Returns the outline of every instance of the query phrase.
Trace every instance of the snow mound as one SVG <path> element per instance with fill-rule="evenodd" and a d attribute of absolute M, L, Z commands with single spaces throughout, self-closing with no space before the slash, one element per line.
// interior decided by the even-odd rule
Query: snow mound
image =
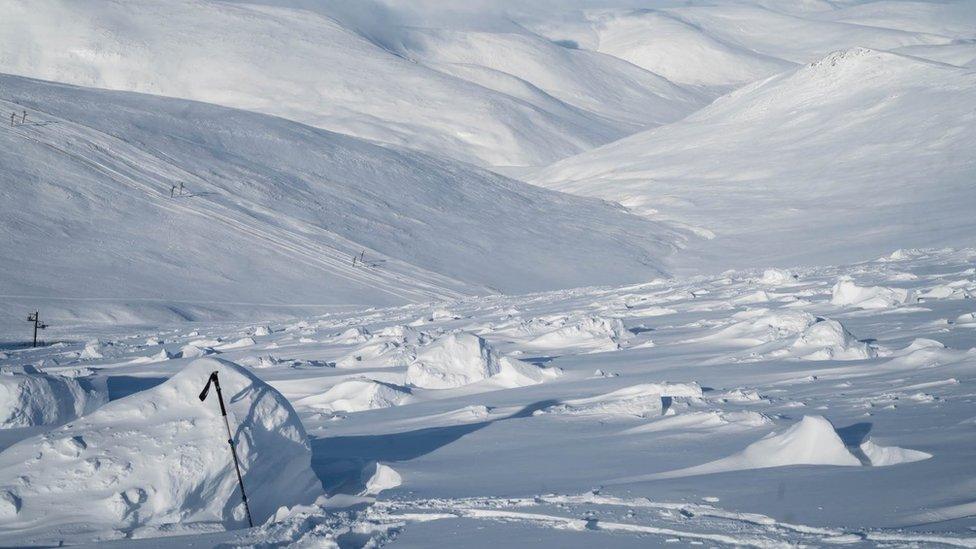
<path fill-rule="evenodd" d="M 415 347 L 402 341 L 391 340 L 371 343 L 358 348 L 337 360 L 336 367 L 341 368 L 362 368 L 366 367 L 375 368 L 379 367 L 383 368 L 405 366 L 409 364 L 415 356 Z"/>
<path fill-rule="evenodd" d="M 410 326 L 402 325 L 397 325 L 382 329 L 378 334 L 378 336 L 391 339 L 401 343 L 413 345 L 424 345 L 430 342 L 432 338 L 428 332 L 422 331 Z"/>
<path fill-rule="evenodd" d="M 239 360 L 239 364 L 256 369 L 260 369 L 271 368 L 283 365 L 295 365 L 294 361 L 283 360 L 273 355 L 269 354 L 268 355 L 252 356 L 245 357 Z"/>
<path fill-rule="evenodd" d="M 872 287 L 863 287 L 856 285 L 850 277 L 841 277 L 832 288 L 831 304 L 839 306 L 853 306 L 863 309 L 884 309 L 904 304 L 909 301 L 911 294 L 908 290 L 899 288 L 891 288 L 878 286 Z"/>
<path fill-rule="evenodd" d="M 440 337 L 420 352 L 409 366 L 406 375 L 407 383 L 415 387 L 434 389 L 445 389 L 459 387 L 490 379 L 505 387 L 525 386 L 540 383 L 559 374 L 559 370 L 547 369 L 506 357 L 501 359 L 488 343 L 479 336 L 465 332 L 457 332 Z"/>
<path fill-rule="evenodd" d="M 771 433 L 762 439 L 749 445 L 742 451 L 731 456 L 698 466 L 652 475 L 655 478 L 671 478 L 732 471 L 798 465 L 815 465 L 860 466 L 862 462 L 848 450 L 830 422 L 822 416 L 804 416 L 800 421 L 781 433 Z"/>
<path fill-rule="evenodd" d="M 772 420 L 767 416 L 761 413 L 752 411 L 725 411 L 714 410 L 710 411 L 699 411 L 676 415 L 663 417 L 651 423 L 635 427 L 622 432 L 622 434 L 634 434 L 678 430 L 720 429 L 746 430 L 766 426 L 772 424 Z"/>
<path fill-rule="evenodd" d="M 817 318 L 806 312 L 791 310 L 781 310 L 771 312 L 765 309 L 735 314 L 733 318 L 738 321 L 711 335 L 701 338 L 701 340 L 722 341 L 736 344 L 753 346 L 773 342 L 800 335 L 811 326 L 817 323 Z"/>
<path fill-rule="evenodd" d="M 859 360 L 876 357 L 878 353 L 867 344 L 859 341 L 838 321 L 827 319 L 816 323 L 806 329 L 797 339 L 792 346 L 793 351 L 801 354 L 801 358 L 805 360 Z"/>
<path fill-rule="evenodd" d="M 149 535 L 161 528 L 169 532 L 194 524 L 231 528 L 247 526 L 215 390 L 202 403 L 198 397 L 212 372 L 218 371 L 253 518 L 260 525 L 280 507 L 313 502 L 323 489 L 310 468 L 311 453 L 302 423 L 285 397 L 240 366 L 220 359 L 197 359 L 161 385 L 112 402 L 66 426 L 20 442 L 0 454 L 0 489 L 6 490 L 23 502 L 14 520 L 22 530 L 40 529 L 101 537 L 133 534 Z"/>
<path fill-rule="evenodd" d="M 252 346 L 256 344 L 256 342 L 253 338 L 249 337 L 244 337 L 232 342 L 219 345 L 216 349 L 224 350 L 228 350 L 244 348 Z"/>
<path fill-rule="evenodd" d="M 182 347 L 178 355 L 179 358 L 199 358 L 215 354 L 217 354 L 217 351 L 209 347 L 202 347 L 192 344 L 188 344 Z"/>
<path fill-rule="evenodd" d="M 363 343 L 369 340 L 371 336 L 368 330 L 362 327 L 354 327 L 348 329 L 341 333 L 332 337 L 326 339 L 325 343 L 336 344 L 354 344 Z"/>
<path fill-rule="evenodd" d="M 531 340 L 528 345 L 541 348 L 566 348 L 585 349 L 595 352 L 618 350 L 621 342 L 631 339 L 633 334 L 623 326 L 622 320 L 615 318 L 606 318 L 598 316 L 586 316 L 569 322 L 557 329 L 541 335 Z"/>
<path fill-rule="evenodd" d="M 972 296 L 972 288 L 967 287 L 968 281 L 958 281 L 954 283 L 942 284 L 926 289 L 918 294 L 919 300 L 946 299 L 970 299 Z"/>
<path fill-rule="evenodd" d="M 829 420 L 821 416 L 804 416 L 801 420 L 782 433 L 768 436 L 750 445 L 738 455 L 743 462 L 758 467 L 770 467 L 805 464 L 820 465 L 859 465 L 860 463 L 846 448 Z"/>
<path fill-rule="evenodd" d="M 162 362 L 173 358 L 172 354 L 165 349 L 160 349 L 158 352 L 150 356 L 137 357 L 131 360 L 130 363 L 135 364 L 146 364 Z"/>
<path fill-rule="evenodd" d="M 773 286 L 780 286 L 795 282 L 796 278 L 793 274 L 788 271 L 774 268 L 770 268 L 765 270 L 762 276 L 758 281 L 761 284 Z"/>
<path fill-rule="evenodd" d="M 924 460 L 932 457 L 932 455 L 921 451 L 902 448 L 895 446 L 881 446 L 868 439 L 862 443 L 859 447 L 871 466 L 887 466 Z"/>
<path fill-rule="evenodd" d="M 911 370 L 929 368 L 965 360 L 968 352 L 946 348 L 941 342 L 925 338 L 916 338 L 911 344 L 904 348 L 891 352 L 891 360 L 884 363 L 884 367 L 890 369 L 906 369 Z"/>
<path fill-rule="evenodd" d="M 731 300 L 731 303 L 735 305 L 742 305 L 764 303 L 770 301 L 770 297 L 768 293 L 762 290 L 757 290 L 752 292 L 737 296 Z"/>
<path fill-rule="evenodd" d="M 339 383 L 320 395 L 314 395 L 302 398 L 295 403 L 299 406 L 325 412 L 355 412 L 393 407 L 404 403 L 410 398 L 411 393 L 409 388 L 368 379 L 352 379 Z"/>
<path fill-rule="evenodd" d="M 568 415 L 581 416 L 600 415 L 650 417 L 663 415 L 665 407 L 663 398 L 669 397 L 700 398 L 702 394 L 701 387 L 696 383 L 651 383 L 635 385 L 604 394 L 586 398 L 568 400 L 556 405 L 537 411 L 534 415 Z"/>
<path fill-rule="evenodd" d="M 369 466 L 364 469 L 362 475 L 362 480 L 364 488 L 359 495 L 364 496 L 375 496 L 383 491 L 398 487 L 402 484 L 402 479 L 398 472 L 391 467 L 377 462 L 372 462 Z"/>
<path fill-rule="evenodd" d="M 5 429 L 41 425 L 58 425 L 74 419 L 99 407 L 107 401 L 107 395 L 83 384 L 84 382 L 76 379 L 42 373 L 32 366 L 25 366 L 16 368 L 5 367 L 0 373 L 0 427 Z"/>
<path fill-rule="evenodd" d="M 87 360 L 91 360 L 104 358 L 103 351 L 103 346 L 98 340 L 87 342 L 79 357 L 80 359 Z"/>

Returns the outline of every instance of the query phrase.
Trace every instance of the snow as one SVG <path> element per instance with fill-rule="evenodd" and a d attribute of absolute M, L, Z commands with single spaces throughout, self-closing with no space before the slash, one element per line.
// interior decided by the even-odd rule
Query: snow
<path fill-rule="evenodd" d="M 398 44 L 371 40 L 358 29 L 342 26 L 341 5 L 278 2 L 221 4 L 202 0 L 142 0 L 120 7 L 107 1 L 84 6 L 45 0 L 28 4 L 8 2 L 0 35 L 0 49 L 10 53 L 0 60 L 2 72 L 86 86 L 170 96 L 262 112 L 357 137 L 451 156 L 469 162 L 498 165 L 541 165 L 612 140 L 652 121 L 671 121 L 701 105 L 694 95 L 647 71 L 612 57 L 565 50 L 542 38 L 515 32 L 469 33 L 454 38 L 450 33 L 390 28 Z M 609 120 L 606 105 L 619 101 L 624 121 Z M 600 86 L 601 78 L 627 90 L 627 94 Z M 593 78 L 577 79 L 579 70 L 591 72 Z"/>
<path fill-rule="evenodd" d="M 626 214 L 617 206 L 547 191 L 464 164 L 400 149 L 387 149 L 358 139 L 259 114 L 165 98 L 78 88 L 0 75 L 0 110 L 29 107 L 38 124 L 17 126 L 1 134 L 4 200 L 0 202 L 0 229 L 3 255 L 21 259 L 0 264 L 8 299 L 1 309 L 6 322 L 22 322 L 20 308 L 33 306 L 32 296 L 44 295 L 44 319 L 50 323 L 167 321 L 235 318 L 285 318 L 310 309 L 322 312 L 338 306 L 401 304 L 492 293 L 536 291 L 585 285 L 634 282 L 663 272 L 659 258 L 675 245 L 678 233 L 655 222 Z M 92 261 L 93 249 L 127 258 L 108 267 Z M 187 196 L 169 198 L 170 187 L 186 181 Z M 25 226 L 37 224 L 29 239 L 15 238 Z M 353 266 L 351 259 L 365 248 L 366 264 Z M 587 265 L 576 261 L 583 253 L 596 261 Z M 87 223 L 97 211 L 99 224 Z M 26 177 L 32 185 L 15 184 Z"/>
<path fill-rule="evenodd" d="M 296 406 L 329 412 L 356 412 L 396 406 L 409 401 L 411 392 L 409 388 L 367 379 L 351 379 L 337 384 L 321 395 L 314 395 L 298 400 Z"/>
<path fill-rule="evenodd" d="M 370 472 L 370 468 L 364 469 L 364 473 L 369 476 L 364 483 L 364 489 L 361 495 L 375 496 L 383 491 L 398 487 L 402 484 L 402 478 L 392 467 L 379 463 L 375 463 Z"/>
<path fill-rule="evenodd" d="M 235 547 L 639 547 L 665 545 L 772 547 L 873 546 L 976 547 L 972 429 L 976 356 L 975 186 L 976 10 L 969 0 L 540 0 L 533 1 L 339 0 L 0 0 L 0 501 L 0 546 Z M 219 372 L 255 525 L 248 528 L 216 392 L 197 398 L 213 371 Z M 46 325 L 35 348 L 25 314 L 35 310 Z"/>
<path fill-rule="evenodd" d="M 467 332 L 457 332 L 440 337 L 419 352 L 406 371 L 406 383 L 415 387 L 430 389 L 448 389 L 460 387 L 490 379 L 509 387 L 515 387 L 540 383 L 559 374 L 554 371 L 546 371 L 531 364 L 507 357 L 500 357 L 494 349 L 481 337 Z"/>
<path fill-rule="evenodd" d="M 32 532 L 38 541 L 56 536 L 54 528 L 77 533 L 105 531 L 108 538 L 176 531 L 198 527 L 218 529 L 239 527 L 245 516 L 215 392 L 203 403 L 197 397 L 213 371 L 219 373 L 254 522 L 262 523 L 280 506 L 312 503 L 322 490 L 309 465 L 311 455 L 302 423 L 291 406 L 278 392 L 236 364 L 218 359 L 200 359 L 189 364 L 161 385 L 112 402 L 66 426 L 23 441 L 0 454 L 0 485 L 21 503 L 14 516 L 4 516 L 4 528 Z"/>
<path fill-rule="evenodd" d="M 92 386 L 88 380 L 49 374 L 29 365 L 21 367 L 5 367 L 0 370 L 0 428 L 6 429 L 42 425 L 58 425 L 68 422 L 97 408 L 107 400 L 104 391 Z"/>
<path fill-rule="evenodd" d="M 374 543 L 427 545 L 465 535 L 488 542 L 531 539 L 556 546 L 584 533 L 627 545 L 676 538 L 765 546 L 780 544 L 824 545 L 851 535 L 870 543 L 971 545 L 966 508 L 972 471 L 967 447 L 976 332 L 964 322 L 947 323 L 972 312 L 971 301 L 958 292 L 932 301 L 871 309 L 831 303 L 836 280 L 849 276 L 861 287 L 889 287 L 891 272 L 913 274 L 896 285 L 912 293 L 969 280 L 976 250 L 917 250 L 908 257 L 808 269 L 786 286 L 765 285 L 755 269 L 618 287 L 583 288 L 517 296 L 472 297 L 445 304 L 358 309 L 272 322 L 254 346 L 224 350 L 219 357 L 246 364 L 251 370 L 210 359 L 179 358 L 177 351 L 190 342 L 233 343 L 252 330 L 255 321 L 52 329 L 63 345 L 7 351 L 2 365 L 42 362 L 50 375 L 81 374 L 80 382 L 107 387 L 112 401 L 61 426 L 10 429 L 0 463 L 0 539 L 6 545 L 108 540 L 128 536 L 125 543 L 165 545 L 192 539 L 210 544 L 335 543 L 355 532 Z M 239 440 L 249 494 L 267 524 L 244 531 L 217 403 L 196 400 L 207 373 L 218 368 Z M 620 327 L 630 335 L 621 344 L 594 351 L 588 331 L 576 330 L 556 347 L 541 349 L 533 343 L 541 335 L 596 318 L 589 326 Z M 326 367 L 365 346 L 395 342 L 407 350 L 401 363 L 362 362 L 355 368 Z M 196 482 L 210 483 L 216 499 L 184 498 Z M 408 385 L 413 362 L 422 363 L 422 378 L 438 388 Z M 78 352 L 97 337 L 104 358 L 81 359 Z M 114 486 L 102 484 L 123 462 L 133 466 Z M 405 326 L 442 308 L 451 311 L 418 327 Z M 765 291 L 770 300 L 757 305 L 734 300 Z M 275 411 L 268 429 L 250 410 Z M 132 362 L 162 351 L 174 357 L 158 362 Z M 93 459 L 101 460 L 100 469 L 73 477 Z M 557 530 L 568 521 L 578 521 L 583 530 Z M 665 305 L 674 312 L 661 316 L 653 308 Z"/>
<path fill-rule="evenodd" d="M 794 276 L 788 271 L 781 269 L 772 268 L 764 270 L 762 277 L 759 280 L 760 283 L 773 286 L 787 285 L 794 282 Z"/>
<path fill-rule="evenodd" d="M 701 398 L 702 394 L 701 388 L 695 383 L 685 384 L 667 384 L 642 384 L 624 388 L 602 395 L 587 398 L 567 400 L 557 405 L 539 411 L 535 414 L 575 415 L 601 415 L 612 416 L 619 415 L 645 417 L 664 414 L 663 397 Z"/>
<path fill-rule="evenodd" d="M 543 333 L 529 342 L 531 346 L 543 348 L 562 348 L 573 347 L 596 351 L 614 350 L 620 347 L 621 343 L 630 339 L 632 335 L 623 325 L 620 319 L 597 316 L 585 316 L 581 318 L 574 318 L 558 319 L 557 323 L 563 325 L 554 330 Z"/>
<path fill-rule="evenodd" d="M 871 466 L 887 466 L 913 462 L 928 459 L 933 456 L 929 453 L 892 446 L 887 447 L 878 445 L 871 440 L 867 440 L 859 446 L 860 449 L 867 458 Z"/>
<path fill-rule="evenodd" d="M 861 462 L 849 452 L 829 421 L 821 416 L 804 416 L 801 420 L 786 430 L 778 434 L 774 433 L 748 446 L 740 452 L 719 460 L 698 466 L 659 474 L 655 478 L 671 478 L 683 476 L 709 474 L 731 471 L 798 465 L 815 465 L 860 466 Z"/>
<path fill-rule="evenodd" d="M 802 353 L 808 353 L 801 357 L 806 360 L 860 360 L 876 356 L 876 352 L 866 344 L 858 341 L 841 323 L 835 320 L 823 320 L 808 327 L 797 339 L 792 345 L 793 350 Z"/>
<path fill-rule="evenodd" d="M 901 288 L 875 287 L 861 287 L 849 278 L 841 278 L 831 290 L 832 294 L 831 303 L 837 305 L 845 306 L 854 305 L 863 309 L 882 309 L 906 303 L 909 299 L 910 295 L 908 291 Z"/>
<path fill-rule="evenodd" d="M 668 264 L 673 272 L 715 272 L 729 268 L 753 268 L 757 265 L 817 265 L 864 260 L 898 248 L 972 245 L 973 223 L 969 205 L 976 201 L 971 183 L 976 162 L 964 145 L 976 135 L 976 122 L 967 114 L 976 100 L 976 74 L 971 70 L 875 49 L 856 47 L 837 51 L 820 50 L 815 58 L 800 52 L 787 56 L 807 64 L 740 87 L 679 122 L 652 129 L 555 163 L 529 176 L 530 181 L 553 189 L 620 202 L 633 211 L 699 234 Z M 688 7 L 696 23 L 713 32 L 751 34 L 742 44 L 760 52 L 755 41 L 778 40 L 783 47 L 804 47 L 805 32 L 798 37 L 792 28 L 780 35 L 773 34 L 766 18 L 750 19 L 757 9 L 743 6 L 721 10 Z"/>

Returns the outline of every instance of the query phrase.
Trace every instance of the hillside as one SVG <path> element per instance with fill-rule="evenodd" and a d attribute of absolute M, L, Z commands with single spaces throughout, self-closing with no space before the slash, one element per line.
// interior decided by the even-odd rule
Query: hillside
<path fill-rule="evenodd" d="M 976 130 L 972 109 L 976 101 L 976 73 L 966 69 L 858 47 L 832 54 L 817 62 L 739 89 L 681 122 L 638 134 L 613 144 L 558 163 L 537 174 L 533 181 L 551 188 L 618 201 L 637 212 L 692 228 L 704 237 L 677 258 L 683 266 L 739 266 L 770 263 L 811 263 L 863 259 L 905 246 L 938 246 L 971 243 L 974 226 L 971 209 L 976 200 L 976 159 L 969 149 Z"/>
<path fill-rule="evenodd" d="M 0 129 L 0 223 L 4 314 L 16 322 L 25 308 L 39 306 L 34 298 L 11 300 L 11 296 L 37 296 L 50 314 L 94 316 L 135 321 L 145 317 L 194 318 L 208 315 L 208 307 L 253 309 L 260 305 L 395 304 L 498 291 L 518 292 L 640 280 L 660 273 L 659 258 L 670 250 L 678 233 L 602 202 L 543 190 L 469 166 L 404 150 L 394 150 L 278 118 L 199 103 L 127 93 L 91 90 L 4 75 L 0 80 L 0 113 L 28 111 L 28 123 Z M 186 184 L 187 196 L 170 198 L 172 185 Z M 352 257 L 364 250 L 369 267 L 352 265 Z M 71 305 L 57 299 L 90 300 Z"/>
<path fill-rule="evenodd" d="M 619 138 L 653 123 L 670 122 L 699 108 L 703 102 L 653 74 L 608 56 L 568 51 L 536 37 L 523 39 L 522 64 L 554 58 L 558 61 L 542 82 L 516 67 L 478 66 L 518 77 L 504 88 L 491 82 L 493 78 L 425 65 L 423 56 L 399 50 L 382 35 L 370 35 L 353 25 L 337 3 L 274 2 L 270 4 L 197 0 L 70 3 L 62 0 L 1 0 L 0 5 L 0 72 L 80 85 L 184 98 L 270 114 L 337 132 L 480 164 L 506 166 L 540 166 Z M 500 40 L 480 39 L 479 46 L 486 57 L 504 56 L 514 40 L 507 34 L 499 34 Z M 599 78 L 626 85 L 626 92 L 606 88 L 597 80 L 580 79 L 571 69 L 580 66 Z M 436 61 L 452 56 L 458 46 L 429 43 L 425 55 Z M 574 87 L 586 93 L 578 98 L 538 90 L 565 90 L 575 97 Z M 396 20 L 382 32 L 401 35 Z M 614 95 L 625 95 L 614 108 Z"/>

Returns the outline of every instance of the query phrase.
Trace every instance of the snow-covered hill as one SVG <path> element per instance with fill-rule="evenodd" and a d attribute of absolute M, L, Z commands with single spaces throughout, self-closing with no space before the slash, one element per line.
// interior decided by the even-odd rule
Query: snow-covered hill
<path fill-rule="evenodd" d="M 661 75 L 676 83 L 695 86 L 726 87 L 743 84 L 784 71 L 792 67 L 793 63 L 776 57 L 759 54 L 747 48 L 722 41 L 694 25 L 681 20 L 679 12 L 674 14 L 664 10 L 613 10 L 585 11 L 580 17 L 555 21 L 546 19 L 535 22 L 533 28 L 554 40 L 569 42 L 580 48 L 609 54 Z"/>
<path fill-rule="evenodd" d="M 802 68 L 744 87 L 681 122 L 648 131 L 550 166 L 535 177 L 537 183 L 561 190 L 618 201 L 638 212 L 694 228 L 704 237 L 677 258 L 682 265 L 723 267 L 775 263 L 808 263 L 861 259 L 901 246 L 972 244 L 976 221 L 971 214 L 976 200 L 976 159 L 971 146 L 976 134 L 976 72 L 966 69 L 861 47 L 837 52 Z"/>
<path fill-rule="evenodd" d="M 564 50 L 539 37 L 499 34 L 500 39 L 469 37 L 483 57 L 505 61 L 502 67 L 490 62 L 461 71 L 429 66 L 377 38 L 345 26 L 344 11 L 327 3 L 273 2 L 269 4 L 204 0 L 138 0 L 122 3 L 101 0 L 82 3 L 60 0 L 2 0 L 0 6 L 0 72 L 76 84 L 186 98 L 276 115 L 333 131 L 490 165 L 542 165 L 621 137 L 651 123 L 673 121 L 701 106 L 701 100 L 652 74 L 608 56 Z M 441 44 L 427 39 L 423 56 L 436 60 L 453 57 L 467 42 Z M 532 73 L 540 63 L 550 64 L 550 72 Z M 522 46 L 514 59 L 514 43 Z M 489 68 L 504 74 L 483 74 Z"/>
<path fill-rule="evenodd" d="M 52 298 L 111 299 L 116 304 L 58 302 L 58 314 L 91 318 L 99 311 L 116 320 L 139 320 L 125 315 L 145 307 L 167 317 L 200 317 L 210 305 L 225 311 L 235 305 L 390 304 L 496 291 L 515 292 L 639 280 L 660 273 L 658 259 L 670 249 L 678 233 L 603 202 L 550 192 L 469 166 L 408 151 L 393 150 L 274 117 L 186 101 L 119 92 L 97 91 L 9 76 L 0 77 L 0 113 L 28 111 L 27 123 L 0 126 L 0 276 L 5 312 L 16 322 L 33 298 L 12 300 L 13 296 L 41 297 L 50 313 Z M 171 187 L 186 184 L 187 196 L 170 198 Z M 351 260 L 365 248 L 366 267 Z"/>

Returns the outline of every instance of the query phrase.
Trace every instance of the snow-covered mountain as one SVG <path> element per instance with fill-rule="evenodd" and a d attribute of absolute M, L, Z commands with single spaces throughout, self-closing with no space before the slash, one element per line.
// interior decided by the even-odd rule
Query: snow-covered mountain
<path fill-rule="evenodd" d="M 341 133 L 484 164 L 539 166 L 611 141 L 651 124 L 673 121 L 703 105 L 701 99 L 644 70 L 609 56 L 565 49 L 515 27 L 498 34 L 458 36 L 426 32 L 412 50 L 399 51 L 400 45 L 363 32 L 330 3 L 274 2 L 269 4 L 202 0 L 138 0 L 122 3 L 102 1 L 80 3 L 61 0 L 3 0 L 0 4 L 0 72 L 81 85 L 179 97 L 271 114 Z M 474 59 L 465 59 L 459 50 L 469 50 Z"/>
<path fill-rule="evenodd" d="M 863 47 L 833 53 L 814 63 L 739 89 L 679 123 L 648 131 L 552 165 L 535 176 L 535 182 L 552 188 L 617 201 L 638 212 L 694 229 L 703 237 L 677 258 L 683 266 L 739 266 L 774 262 L 789 264 L 860 259 L 902 246 L 939 246 L 971 243 L 976 223 L 971 213 L 976 200 L 976 158 L 970 147 L 976 135 L 976 74 L 972 70 Z"/>
<path fill-rule="evenodd" d="M 973 391 L 976 365 L 976 1 L 958 0 L 0 0 L 0 545 L 150 547 L 627 547 L 976 546 Z"/>
<path fill-rule="evenodd" d="M 404 150 L 394 150 L 278 118 L 199 103 L 129 93 L 90 90 L 17 77 L 0 77 L 0 113 L 18 112 L 17 124 L 0 130 L 0 233 L 4 234 L 0 275 L 4 296 L 82 299 L 75 307 L 59 301 L 57 308 L 91 318 L 93 308 L 123 321 L 145 299 L 158 300 L 164 316 L 197 318 L 209 303 L 224 311 L 233 304 L 393 304 L 499 291 L 514 292 L 642 280 L 661 272 L 659 259 L 673 246 L 678 233 L 656 222 L 624 213 L 618 206 L 540 189 L 467 165 Z M 171 186 L 185 183 L 188 196 L 170 198 Z M 22 308 L 19 302 L 6 302 L 5 313 Z M 351 261 L 365 249 L 366 266 Z M 23 110 L 29 112 L 26 125 L 19 122 Z M 108 299 L 117 305 L 83 301 Z"/>

